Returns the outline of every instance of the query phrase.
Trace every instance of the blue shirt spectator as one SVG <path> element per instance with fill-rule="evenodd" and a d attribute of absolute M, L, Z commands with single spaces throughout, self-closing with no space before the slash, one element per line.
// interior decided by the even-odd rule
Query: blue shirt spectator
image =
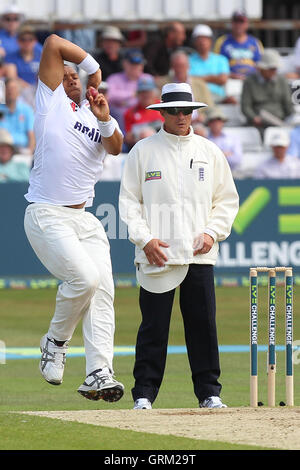
<path fill-rule="evenodd" d="M 230 70 L 228 59 L 222 55 L 211 52 L 212 40 L 212 31 L 210 27 L 206 25 L 199 25 L 194 28 L 192 35 L 196 51 L 191 54 L 189 60 L 190 66 L 189 75 L 194 76 L 201 76 L 205 81 L 215 100 L 220 101 L 225 97 L 225 90 L 224 85 L 226 84 Z"/>
<path fill-rule="evenodd" d="M 19 47 L 17 51 L 11 54 L 8 54 L 5 59 L 6 63 L 10 63 L 15 65 L 17 69 L 17 73 L 20 78 L 26 83 L 30 85 L 35 85 L 37 82 L 38 73 L 41 56 L 41 48 L 36 48 L 37 42 L 36 36 L 34 30 L 28 26 L 21 29 L 18 34 L 18 45 Z"/>
<path fill-rule="evenodd" d="M 290 143 L 287 154 L 294 157 L 300 158 L 300 125 L 298 125 L 291 131 L 290 136 Z"/>
<path fill-rule="evenodd" d="M 26 162 L 22 161 L 17 161 L 13 158 L 15 154 L 15 149 L 13 144 L 13 140 L 10 134 L 4 129 L 0 129 L 0 183 L 11 182 L 28 182 L 30 174 L 30 166 Z"/>
<path fill-rule="evenodd" d="M 246 13 L 242 11 L 235 11 L 232 16 L 232 32 L 224 35 L 217 39 L 213 52 L 224 55 L 229 60 L 230 66 L 230 78 L 243 79 L 248 75 L 256 71 L 256 64 L 260 59 L 263 52 L 263 45 L 257 38 L 247 33 L 249 22 Z"/>
<path fill-rule="evenodd" d="M 6 104 L 0 104 L 0 128 L 7 130 L 12 136 L 14 145 L 18 148 L 20 152 L 29 153 L 33 153 L 34 147 L 34 136 L 33 132 L 34 118 L 34 113 L 31 107 L 20 99 L 18 97 L 20 91 L 18 81 L 15 79 L 10 79 L 6 81 L 5 93 L 6 99 Z"/>

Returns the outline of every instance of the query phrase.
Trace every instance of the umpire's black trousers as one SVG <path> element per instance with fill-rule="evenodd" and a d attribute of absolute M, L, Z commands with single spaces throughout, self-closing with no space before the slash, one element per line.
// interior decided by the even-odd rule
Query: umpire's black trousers
<path fill-rule="evenodd" d="M 220 371 L 218 345 L 216 326 L 216 310 L 213 265 L 192 265 L 180 287 L 180 307 L 183 318 L 186 344 L 195 394 L 200 402 L 209 396 L 219 396 L 222 387 L 218 381 Z M 172 308 L 174 299 L 175 289 L 159 294 L 149 292 L 141 287 L 139 300 L 142 317 L 142 321 L 137 335 L 136 354 L 134 369 L 135 386 L 132 390 L 133 399 L 148 398 L 152 404 L 157 396 L 162 381 L 166 363 L 169 328 Z"/>

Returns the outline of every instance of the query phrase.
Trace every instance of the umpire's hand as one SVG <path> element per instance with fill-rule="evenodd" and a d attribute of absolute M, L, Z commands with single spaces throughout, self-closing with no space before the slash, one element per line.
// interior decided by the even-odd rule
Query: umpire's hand
<path fill-rule="evenodd" d="M 194 251 L 193 254 L 194 256 L 200 254 L 204 254 L 208 253 L 211 249 L 214 243 L 214 242 L 213 238 L 209 235 L 205 233 L 204 233 L 195 238 L 193 246 Z"/>
<path fill-rule="evenodd" d="M 150 264 L 160 266 L 158 267 L 163 267 L 168 260 L 167 256 L 166 256 L 160 248 L 161 247 L 169 248 L 169 245 L 162 241 L 158 239 L 153 239 L 145 245 L 144 250 L 145 253 L 148 260 Z"/>

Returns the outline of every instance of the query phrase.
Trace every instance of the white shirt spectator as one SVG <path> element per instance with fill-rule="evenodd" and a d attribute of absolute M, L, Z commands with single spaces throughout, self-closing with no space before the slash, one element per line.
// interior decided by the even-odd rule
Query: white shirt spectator
<path fill-rule="evenodd" d="M 300 178 L 300 165 L 299 160 L 287 155 L 281 163 L 277 158 L 273 157 L 266 161 L 260 166 L 257 169 L 255 176 L 256 179 L 283 179 Z"/>

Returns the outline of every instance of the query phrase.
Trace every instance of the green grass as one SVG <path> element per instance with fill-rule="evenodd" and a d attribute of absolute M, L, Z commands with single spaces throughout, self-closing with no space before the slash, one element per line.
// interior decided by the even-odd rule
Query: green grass
<path fill-rule="evenodd" d="M 75 390 L 84 381 L 85 369 L 84 358 L 68 358 L 63 385 L 59 387 L 52 387 L 41 378 L 38 368 L 38 360 L 10 360 L 4 365 L 0 365 L 0 428 L 6 431 L 1 432 L 0 449 L 145 449 L 241 449 L 246 447 L 201 441 L 171 436 L 159 436 L 133 432 L 116 430 L 77 423 L 69 423 L 37 417 L 10 414 L 11 411 L 38 410 L 128 409 L 132 409 L 131 389 L 133 385 L 132 369 L 133 369 L 134 356 L 115 356 L 114 365 L 117 378 L 124 383 L 126 391 L 123 399 L 113 405 L 103 402 L 91 402 L 81 397 Z M 0 290 L 0 339 L 6 342 L 6 346 L 38 346 L 40 338 L 48 328 L 55 304 L 55 289 L 47 290 Z M 218 326 L 219 344 L 249 344 L 249 301 L 248 288 L 239 288 L 217 288 Z M 198 406 L 193 391 L 190 369 L 186 355 L 168 355 L 164 380 L 154 408 L 193 408 Z M 222 397 L 225 403 L 232 407 L 249 406 L 249 355 L 245 353 L 223 353 L 220 358 L 222 373 L 220 380 L 223 386 Z M 134 345 L 140 320 L 138 305 L 138 290 L 134 288 L 128 289 L 117 289 L 115 305 L 116 315 L 116 326 L 115 345 Z M 184 345 L 184 338 L 182 320 L 179 310 L 177 294 L 172 318 L 169 344 Z M 260 343 L 267 343 L 266 288 L 259 289 L 260 324 Z M 259 353 L 259 399 L 266 403 L 266 353 Z M 284 399 L 284 353 L 277 353 L 277 402 Z M 284 344 L 283 296 L 281 290 L 278 294 L 278 327 L 277 340 L 278 344 Z M 300 339 L 300 326 L 297 320 L 297 299 L 299 287 L 295 291 L 295 320 L 294 339 Z M 300 403 L 299 376 L 295 365 L 295 403 L 298 407 Z M 71 345 L 82 346 L 81 325 L 76 329 Z M 67 432 L 69 437 L 66 442 L 63 437 Z"/>
<path fill-rule="evenodd" d="M 257 449 L 257 447 L 251 446 L 245 446 L 192 439 L 173 436 L 164 436 L 153 434 L 131 431 L 127 431 L 73 422 L 67 422 L 51 419 L 25 415 L 16 414 L 4 415 L 0 413 L 0 427 L 6 430 L 1 437 L 1 445 L 0 449 L 11 450 L 76 450 L 80 449 L 89 450 L 155 450 L 172 450 L 176 449 L 191 450 L 230 450 L 246 450 Z M 16 436 L 20 437 L 16 442 Z M 59 434 L 60 438 L 56 438 Z"/>

